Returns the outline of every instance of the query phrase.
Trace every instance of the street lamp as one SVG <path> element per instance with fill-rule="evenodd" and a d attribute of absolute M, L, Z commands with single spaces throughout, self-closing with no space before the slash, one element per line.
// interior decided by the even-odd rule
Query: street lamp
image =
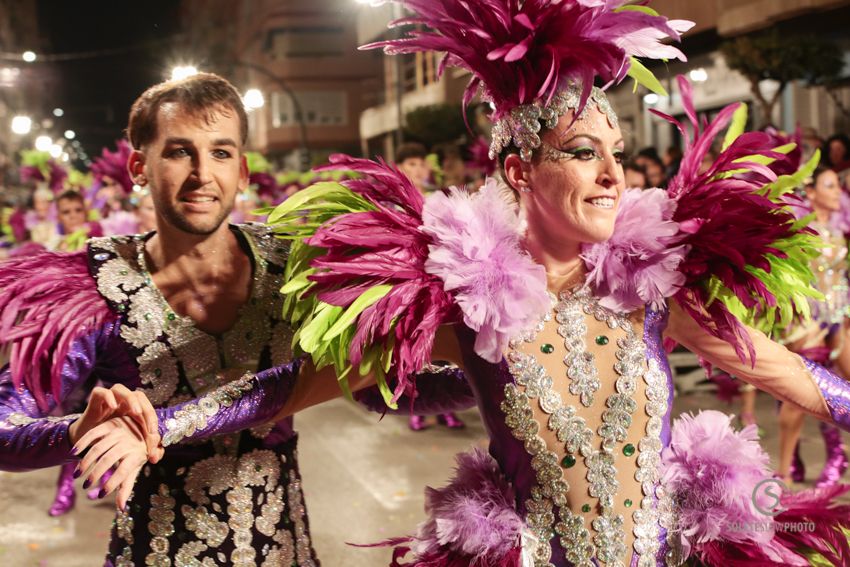
<path fill-rule="evenodd" d="M 25 135 L 30 133 L 32 126 L 32 122 L 31 117 L 20 115 L 13 117 L 11 124 L 11 129 L 13 133 L 20 135 Z"/>
<path fill-rule="evenodd" d="M 64 132 L 64 137 L 69 140 L 73 140 L 76 136 L 75 131 L 69 129 Z"/>
<path fill-rule="evenodd" d="M 63 148 L 58 144 L 52 144 L 49 149 L 49 151 L 50 155 L 54 158 L 60 158 L 60 157 L 63 153 Z"/>
<path fill-rule="evenodd" d="M 247 111 L 258 109 L 263 107 L 265 103 L 264 97 L 262 93 L 259 89 L 253 88 L 246 91 L 243 97 L 243 103 Z"/>
<path fill-rule="evenodd" d="M 181 80 L 194 75 L 198 74 L 198 70 L 195 66 L 191 65 L 179 65 L 172 68 L 171 75 L 171 80 Z"/>
<path fill-rule="evenodd" d="M 53 145 L 53 140 L 49 136 L 45 135 L 41 135 L 36 138 L 34 143 L 35 147 L 38 151 L 49 151 Z"/>
<path fill-rule="evenodd" d="M 37 55 L 32 51 L 27 51 L 23 52 L 22 57 L 23 61 L 30 63 L 31 63 L 37 60 Z"/>
<path fill-rule="evenodd" d="M 61 108 L 54 108 L 53 111 L 53 115 L 56 117 L 62 117 L 64 114 L 64 110 Z"/>

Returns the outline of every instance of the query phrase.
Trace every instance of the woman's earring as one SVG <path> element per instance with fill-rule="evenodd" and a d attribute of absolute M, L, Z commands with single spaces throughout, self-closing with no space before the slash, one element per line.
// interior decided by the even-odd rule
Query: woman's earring
<path fill-rule="evenodd" d="M 531 188 L 527 186 L 524 186 L 520 188 L 520 192 L 523 193 L 527 194 L 532 192 L 532 190 Z"/>
<path fill-rule="evenodd" d="M 144 175 L 138 175 L 135 181 L 137 185 L 142 186 L 146 185 L 147 181 Z"/>

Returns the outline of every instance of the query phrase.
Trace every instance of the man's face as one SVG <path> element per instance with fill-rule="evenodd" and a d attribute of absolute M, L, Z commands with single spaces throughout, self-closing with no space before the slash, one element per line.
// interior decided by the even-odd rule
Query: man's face
<path fill-rule="evenodd" d="M 405 159 L 398 164 L 399 169 L 404 173 L 419 190 L 423 189 L 430 173 L 428 165 L 425 159 L 417 157 L 414 157 Z"/>
<path fill-rule="evenodd" d="M 248 177 L 247 163 L 241 154 L 240 139 L 240 125 L 238 115 L 231 109 L 223 107 L 211 112 L 209 120 L 184 112 L 178 103 L 165 103 L 159 109 L 157 116 L 157 138 L 143 149 L 144 172 L 149 183 L 158 218 L 168 224 L 190 234 L 203 235 L 213 234 L 226 220 L 233 209 L 236 195 L 247 187 Z"/>
<path fill-rule="evenodd" d="M 69 234 L 81 228 L 85 224 L 86 218 L 86 213 L 84 204 L 80 201 L 76 199 L 60 199 L 57 203 L 57 208 L 59 220 L 65 233 Z"/>

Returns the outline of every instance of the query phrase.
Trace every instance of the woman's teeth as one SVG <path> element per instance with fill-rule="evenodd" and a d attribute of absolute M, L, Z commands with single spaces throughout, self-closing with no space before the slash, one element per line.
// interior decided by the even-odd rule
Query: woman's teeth
<path fill-rule="evenodd" d="M 593 206 L 605 209 L 612 209 L 615 204 L 615 199 L 611 197 L 599 197 L 588 200 Z"/>

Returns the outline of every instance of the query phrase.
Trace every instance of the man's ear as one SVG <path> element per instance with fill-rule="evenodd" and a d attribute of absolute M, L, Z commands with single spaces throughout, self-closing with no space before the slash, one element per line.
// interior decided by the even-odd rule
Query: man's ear
<path fill-rule="evenodd" d="M 530 190 L 529 175 L 529 164 L 521 159 L 518 154 L 512 153 L 505 158 L 504 165 L 505 179 L 514 190 L 521 193 L 525 193 Z"/>
<path fill-rule="evenodd" d="M 146 162 L 145 154 L 139 150 L 133 150 L 128 158 L 127 168 L 131 178 L 135 184 L 142 186 L 146 185 L 148 180 L 147 179 L 144 171 Z"/>
<path fill-rule="evenodd" d="M 247 158 L 243 153 L 240 157 L 240 172 L 238 185 L 237 185 L 239 192 L 244 192 L 248 188 L 249 184 L 249 170 L 247 162 Z"/>

